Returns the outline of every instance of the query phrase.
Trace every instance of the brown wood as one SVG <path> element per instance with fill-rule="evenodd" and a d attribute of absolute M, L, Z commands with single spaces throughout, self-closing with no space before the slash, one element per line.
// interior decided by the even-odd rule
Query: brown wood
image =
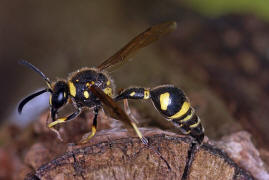
<path fill-rule="evenodd" d="M 239 167 L 226 155 L 219 150 L 207 144 L 202 145 L 199 149 L 192 148 L 191 138 L 186 136 L 181 136 L 176 134 L 154 129 L 143 129 L 143 132 L 149 140 L 151 147 L 157 149 L 168 162 L 172 169 L 169 171 L 165 163 L 158 155 L 141 143 L 137 137 L 130 137 L 127 132 L 123 130 L 119 131 L 108 130 L 104 130 L 100 133 L 91 141 L 88 144 L 82 145 L 69 146 L 68 150 L 63 154 L 49 162 L 27 175 L 26 179 L 103 179 L 254 179 L 248 173 Z M 191 154 L 193 155 L 193 160 L 191 160 L 190 167 L 186 169 L 186 164 Z"/>

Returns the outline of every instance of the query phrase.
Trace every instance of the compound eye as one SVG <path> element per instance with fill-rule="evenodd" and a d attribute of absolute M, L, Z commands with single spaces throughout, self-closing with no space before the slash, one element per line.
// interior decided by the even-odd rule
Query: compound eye
<path fill-rule="evenodd" d="M 57 100 L 60 104 L 64 99 L 64 92 L 60 92 L 58 95 Z"/>
<path fill-rule="evenodd" d="M 66 94 L 64 91 L 62 91 L 58 92 L 59 93 L 53 95 L 52 98 L 52 105 L 54 108 L 58 108 L 62 106 L 66 103 L 67 99 Z"/>

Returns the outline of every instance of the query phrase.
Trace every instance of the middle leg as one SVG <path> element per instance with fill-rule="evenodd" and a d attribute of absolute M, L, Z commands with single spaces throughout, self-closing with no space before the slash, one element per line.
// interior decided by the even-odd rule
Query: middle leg
<path fill-rule="evenodd" d="M 131 120 L 135 122 L 137 125 L 139 123 L 133 115 L 129 106 L 128 99 L 124 99 L 123 101 L 124 103 L 124 107 L 125 113 L 129 116 Z"/>
<path fill-rule="evenodd" d="M 115 101 L 124 100 L 124 109 L 127 115 L 130 117 L 131 121 L 132 122 L 130 122 L 136 133 L 139 137 L 142 142 L 146 145 L 149 146 L 148 143 L 148 141 L 139 130 L 136 124 L 137 124 L 137 120 L 135 119 L 131 113 L 131 111 L 128 104 L 128 99 L 149 99 L 150 97 L 150 93 L 148 89 L 142 88 L 128 88 L 130 89 L 126 89 L 123 91 L 114 99 Z"/>
<path fill-rule="evenodd" d="M 94 108 L 94 117 L 93 121 L 91 134 L 87 136 L 88 137 L 82 139 L 82 140 L 79 142 L 83 144 L 90 140 L 96 133 L 97 125 L 97 119 L 100 108 L 101 107 L 97 106 Z"/>
<path fill-rule="evenodd" d="M 127 115 L 130 116 L 131 120 L 132 120 L 131 124 L 135 130 L 141 140 L 145 145 L 159 156 L 166 164 L 169 170 L 171 170 L 171 168 L 169 164 L 159 151 L 152 147 L 148 144 L 148 141 L 142 134 L 139 130 L 135 123 L 135 121 L 137 122 L 133 116 L 132 116 L 128 103 L 128 99 L 149 99 L 151 98 L 149 89 L 141 88 L 128 88 L 130 89 L 126 89 L 123 91 L 114 99 L 115 101 L 124 100 L 124 108 Z"/>

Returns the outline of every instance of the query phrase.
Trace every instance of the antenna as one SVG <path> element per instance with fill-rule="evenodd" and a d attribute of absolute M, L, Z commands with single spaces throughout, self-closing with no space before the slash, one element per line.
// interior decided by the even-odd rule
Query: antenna
<path fill-rule="evenodd" d="M 19 63 L 20 64 L 24 65 L 38 73 L 38 74 L 42 76 L 42 77 L 46 82 L 47 86 L 48 84 L 49 89 L 51 89 L 51 83 L 48 77 L 46 76 L 45 75 L 45 74 L 36 67 L 27 61 L 25 60 L 20 60 Z"/>

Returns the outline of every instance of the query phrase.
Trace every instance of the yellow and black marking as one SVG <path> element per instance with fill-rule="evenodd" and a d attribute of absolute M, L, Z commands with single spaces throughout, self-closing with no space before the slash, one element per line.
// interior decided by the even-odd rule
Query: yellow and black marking
<path fill-rule="evenodd" d="M 52 103 L 52 96 L 50 96 L 49 99 L 49 104 L 51 107 Z"/>
<path fill-rule="evenodd" d="M 164 93 L 160 95 L 160 99 L 158 100 L 160 100 L 160 104 L 161 110 L 165 110 L 163 111 L 167 110 L 167 108 L 170 103 L 170 93 L 166 92 L 167 93 Z"/>
<path fill-rule="evenodd" d="M 111 81 L 109 77 L 104 73 L 98 71 L 98 70 L 91 68 L 84 68 L 75 73 L 69 77 L 69 81 L 68 82 L 70 95 L 74 98 L 75 102 L 81 106 L 94 107 L 98 104 L 101 104 L 96 102 L 98 98 L 90 91 L 90 87 L 93 85 L 97 86 L 105 92 L 108 96 L 112 97 L 113 95 L 113 89 Z"/>
<path fill-rule="evenodd" d="M 109 79 L 106 84 L 108 86 L 112 85 L 111 84 L 111 81 Z"/>
<path fill-rule="evenodd" d="M 135 95 L 136 93 L 135 92 L 131 92 L 130 95 L 131 97 Z"/>
<path fill-rule="evenodd" d="M 150 91 L 146 89 L 144 89 L 144 99 L 149 99 L 150 97 Z"/>
<path fill-rule="evenodd" d="M 150 94 L 149 90 L 147 90 L 144 88 L 131 88 L 127 89 L 121 92 L 120 95 L 117 96 L 115 100 L 117 101 L 123 99 L 148 99 L 150 98 Z"/>
<path fill-rule="evenodd" d="M 182 90 L 173 86 L 174 85 L 163 85 L 165 86 L 160 86 L 155 88 L 150 91 L 151 97 L 152 100 L 156 108 L 159 112 L 165 116 L 165 118 L 172 122 L 175 126 L 179 128 L 181 132 L 185 134 L 189 134 L 194 137 L 199 144 L 201 144 L 203 140 L 204 136 L 204 130 L 201 123 L 199 118 L 196 114 L 194 109 L 192 108 L 190 103 Z"/>
<path fill-rule="evenodd" d="M 69 121 L 73 119 L 78 116 L 81 112 L 81 108 L 79 107 L 78 106 L 77 110 L 70 115 L 66 117 L 59 118 L 56 120 L 55 121 L 53 117 L 53 122 L 48 125 L 49 128 L 54 128 L 52 127 L 58 124 L 64 123 L 66 123 L 64 122 Z M 53 114 L 50 116 L 55 117 L 55 115 Z M 53 110 L 52 111 L 53 113 Z"/>
<path fill-rule="evenodd" d="M 95 84 L 95 82 L 93 81 L 89 82 L 86 82 L 86 87 L 89 88 L 90 88 L 90 86 Z"/>
<path fill-rule="evenodd" d="M 120 117 L 119 119 L 123 121 L 127 121 L 133 128 L 143 143 L 149 146 L 146 138 L 142 134 L 137 127 L 112 98 L 113 97 L 114 85 L 112 80 L 104 70 L 112 69 L 112 67 L 118 67 L 129 59 L 140 49 L 145 47 L 154 42 L 164 35 L 170 32 L 176 28 L 176 22 L 166 22 L 149 28 L 134 38 L 112 56 L 95 68 L 83 68 L 74 72 L 65 80 L 59 80 L 52 82 L 37 68 L 28 62 L 22 60 L 20 63 L 37 72 L 45 81 L 47 87 L 44 89 L 32 94 L 24 99 L 19 105 L 18 110 L 20 114 L 25 104 L 34 98 L 46 92 L 51 94 L 49 102 L 51 115 L 53 122 L 49 124 L 49 128 L 55 132 L 56 132 L 58 137 L 60 136 L 59 132 L 54 127 L 55 125 L 67 122 L 73 119 L 80 114 L 82 107 L 95 108 L 95 115 L 91 135 L 87 137 L 85 142 L 94 136 L 96 132 L 98 111 L 104 103 L 113 110 Z M 179 105 L 171 103 L 170 100 L 174 100 L 182 97 L 176 97 L 166 86 L 162 86 L 164 91 L 156 95 L 154 92 L 158 89 L 151 90 L 143 88 L 131 88 L 123 92 L 123 94 L 119 95 L 117 99 L 152 99 L 155 105 L 160 112 L 165 115 L 173 121 L 179 119 L 181 119 L 180 114 L 185 114 L 182 112 L 177 115 Z M 57 116 L 58 112 L 63 106 L 71 101 L 76 110 L 70 116 L 59 118 Z M 193 134 L 193 130 L 200 126 L 200 122 L 190 123 L 194 119 L 195 115 L 185 117 L 186 122 L 181 123 L 183 128 L 191 128 L 191 134 Z M 166 163 L 170 170 L 169 165 L 160 154 L 159 152 L 154 150 Z M 180 118 L 174 118 L 174 115 Z M 161 98 L 158 96 L 163 94 Z"/>
<path fill-rule="evenodd" d="M 67 119 L 65 116 L 64 118 L 60 118 L 53 122 L 48 125 L 49 128 L 51 128 L 56 125 L 62 123 L 64 123 Z"/>
<path fill-rule="evenodd" d="M 94 117 L 93 121 L 91 134 L 84 139 L 81 140 L 80 143 L 85 143 L 93 137 L 94 137 L 95 133 L 96 135 L 97 127 L 97 118 L 100 107 L 101 106 L 96 106 L 94 109 L 95 116 Z"/>
<path fill-rule="evenodd" d="M 115 98 L 116 102 L 122 99 L 147 99 L 151 98 L 152 101 L 157 110 L 169 121 L 171 121 L 176 127 L 180 129 L 181 132 L 185 134 L 189 134 L 195 138 L 198 143 L 202 143 L 204 136 L 204 130 L 202 126 L 199 118 L 196 114 L 194 109 L 191 107 L 190 103 L 185 95 L 182 90 L 171 85 L 164 85 L 148 90 L 144 88 L 130 88 L 123 91 Z"/>
<path fill-rule="evenodd" d="M 87 100 L 89 97 L 89 93 L 86 89 L 83 93 L 84 96 Z"/>
<path fill-rule="evenodd" d="M 106 92 L 104 93 L 108 95 L 108 96 L 112 97 L 113 93 L 112 95 L 112 88 L 111 87 L 107 87 L 102 91 Z"/>
<path fill-rule="evenodd" d="M 69 81 L 68 80 L 69 91 L 70 95 L 74 97 L 76 96 L 76 88 L 73 82 Z M 77 80 L 76 82 L 78 82 Z"/>

